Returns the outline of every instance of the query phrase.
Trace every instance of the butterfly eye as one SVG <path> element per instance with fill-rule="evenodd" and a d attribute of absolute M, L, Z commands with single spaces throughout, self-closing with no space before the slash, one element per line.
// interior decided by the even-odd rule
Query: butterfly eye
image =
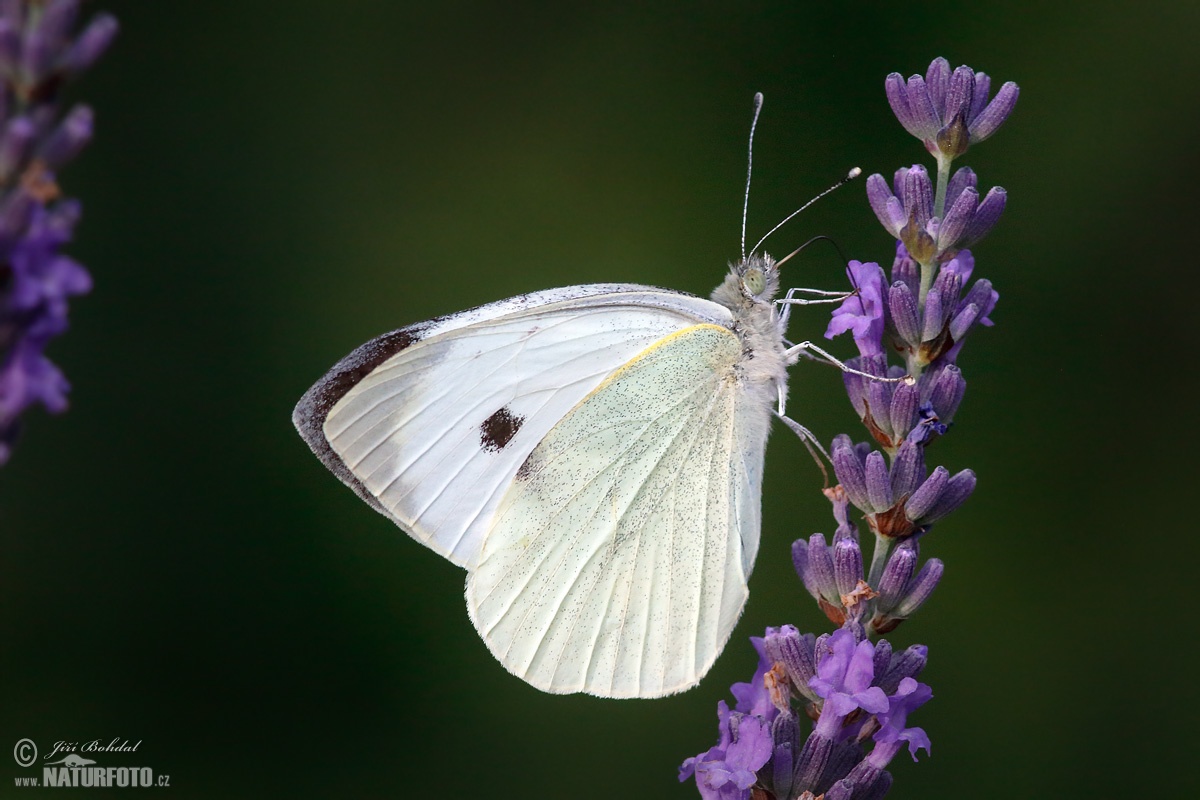
<path fill-rule="evenodd" d="M 761 271 L 757 269 L 751 269 L 743 276 L 742 281 L 744 287 L 750 295 L 755 296 L 759 295 L 766 289 L 765 279 Z"/>

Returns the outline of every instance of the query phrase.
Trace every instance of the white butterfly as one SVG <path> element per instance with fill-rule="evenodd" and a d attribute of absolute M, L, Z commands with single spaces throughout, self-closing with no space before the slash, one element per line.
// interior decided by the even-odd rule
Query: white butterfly
<path fill-rule="evenodd" d="M 574 286 L 516 297 L 394 331 L 364 344 L 341 361 L 303 396 L 292 421 L 317 457 L 359 496 L 423 544 L 467 570 L 466 599 L 471 620 L 491 651 L 508 670 L 543 691 L 617 697 L 658 697 L 691 688 L 705 675 L 725 645 L 742 611 L 759 540 L 763 456 L 773 413 L 802 435 L 812 435 L 784 415 L 788 368 L 810 344 L 789 346 L 784 337 L 791 305 L 809 302 L 789 295 L 777 304 L 778 266 L 769 256 L 749 256 L 734 264 L 710 301 L 666 289 L 626 284 Z"/>

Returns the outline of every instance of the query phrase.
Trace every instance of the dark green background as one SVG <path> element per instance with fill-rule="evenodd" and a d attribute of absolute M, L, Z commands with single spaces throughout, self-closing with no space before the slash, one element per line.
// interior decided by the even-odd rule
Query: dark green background
<path fill-rule="evenodd" d="M 888 71 L 919 72 L 938 54 L 1023 87 L 1010 123 L 964 161 L 1010 194 L 1005 219 L 975 254 L 1001 293 L 995 328 L 975 333 L 961 360 L 970 386 L 952 435 L 929 453 L 934 462 L 978 471 L 977 495 L 924 542 L 949 568 L 932 603 L 891 637 L 896 644 L 928 643 L 935 700 L 914 718 L 933 738 L 932 758 L 896 761 L 894 798 L 1185 796 L 1196 789 L 1195 611 L 1196 226 L 1198 15 L 1190 2 L 831 5 L 768 3 L 574 7 L 554 4 L 239 2 L 107 2 L 124 26 L 116 48 L 71 94 L 96 107 L 97 139 L 60 182 L 86 209 L 72 253 L 92 269 L 97 288 L 72 306 L 72 331 L 50 349 L 73 383 L 72 410 L 58 419 L 34 412 L 14 460 L 0 472 L 0 796 L 10 794 L 8 748 L 18 740 L 142 739 L 136 759 L 109 757 L 100 764 L 145 764 L 171 776 L 173 797 L 695 797 L 675 781 L 677 763 L 715 741 L 715 703 L 754 668 L 746 637 L 783 622 L 828 629 L 791 570 L 790 540 L 832 527 L 816 470 L 794 437 L 779 431 L 768 454 L 763 542 L 746 613 L 725 653 L 700 688 L 657 702 L 544 696 L 503 671 L 471 628 L 461 599 L 463 573 L 407 538 L 328 475 L 292 432 L 293 402 L 335 360 L 366 339 L 403 324 L 538 288 L 601 281 L 641 281 L 706 294 L 736 254 L 751 95 L 766 93 L 749 219 L 752 238 L 857 163 L 869 174 L 929 159 L 892 118 L 881 88 Z M 887 259 L 892 244 L 867 207 L 861 182 L 818 204 L 771 241 L 777 255 L 822 232 L 860 260 Z M 824 438 L 859 428 L 833 371 L 803 364 L 794 369 L 791 411 Z M 828 249 L 788 265 L 789 283 L 835 288 L 841 267 Z M 792 323 L 795 338 L 819 336 L 825 315 L 804 311 Z"/>

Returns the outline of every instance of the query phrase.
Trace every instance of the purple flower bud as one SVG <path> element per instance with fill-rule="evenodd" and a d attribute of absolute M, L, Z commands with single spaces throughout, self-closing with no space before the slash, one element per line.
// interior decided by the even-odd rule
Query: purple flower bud
<path fill-rule="evenodd" d="M 864 418 L 868 411 L 866 400 L 867 384 L 870 380 L 860 375 L 850 372 L 843 372 L 842 377 L 851 404 L 860 418 Z M 864 370 L 864 364 L 871 360 L 858 357 L 846 360 L 847 365 L 856 370 Z"/>
<path fill-rule="evenodd" d="M 924 447 L 921 442 L 912 440 L 919 437 L 910 437 L 905 439 L 894 457 L 891 472 L 892 495 L 895 502 L 905 502 L 916 490 L 925 476 Z"/>
<path fill-rule="evenodd" d="M 849 595 L 857 588 L 858 584 L 863 578 L 863 565 L 861 549 L 857 540 L 852 537 L 844 537 L 834 541 L 833 554 L 834 573 L 838 592 L 841 597 Z M 860 615 L 862 611 L 861 604 L 855 604 Z"/>
<path fill-rule="evenodd" d="M 969 135 L 966 122 L 966 117 L 970 109 L 974 84 L 973 74 L 969 67 L 959 66 L 951 76 L 944 100 L 944 107 L 939 105 L 940 115 L 945 124 L 937 131 L 934 140 L 938 152 L 948 157 L 953 158 L 965 153 L 969 144 Z"/>
<path fill-rule="evenodd" d="M 877 513 L 888 510 L 893 504 L 891 488 L 891 482 L 886 462 L 882 454 L 877 451 L 873 451 L 867 455 L 865 463 L 865 479 L 868 499 L 871 507 L 865 510 Z"/>
<path fill-rule="evenodd" d="M 111 14 L 99 14 L 89 24 L 68 51 L 63 60 L 64 66 L 69 73 L 77 74 L 86 70 L 103 55 L 115 38 L 119 29 L 118 21 Z"/>
<path fill-rule="evenodd" d="M 878 174 L 873 174 L 866 180 L 866 188 L 868 203 L 885 229 L 894 237 L 899 237 L 900 231 L 907 221 L 902 204 L 894 194 L 883 177 Z"/>
<path fill-rule="evenodd" d="M 906 85 L 906 94 L 910 111 L 914 116 L 916 128 L 930 136 L 936 135 L 936 131 L 940 126 L 940 121 L 937 109 L 929 91 L 928 86 L 922 77 L 914 74 L 909 79 Z"/>
<path fill-rule="evenodd" d="M 931 62 L 926 72 L 925 79 L 931 101 L 935 109 L 944 108 L 951 75 L 951 71 L 947 60 L 941 56 Z"/>
<path fill-rule="evenodd" d="M 976 485 L 976 477 L 973 471 L 969 469 L 964 469 L 948 480 L 944 489 L 938 496 L 935 502 L 919 519 L 918 524 L 926 526 L 943 518 L 963 504 L 973 491 Z"/>
<path fill-rule="evenodd" d="M 986 279 L 980 279 L 970 289 L 961 302 L 964 307 L 969 304 L 975 305 L 981 309 L 980 323 L 989 327 L 994 324 L 988 317 L 994 309 L 998 299 L 998 293 L 993 289 L 990 281 Z"/>
<path fill-rule="evenodd" d="M 980 309 L 975 304 L 971 303 L 958 310 L 955 315 L 951 320 L 948 329 L 951 339 L 957 342 L 962 340 L 978 318 L 980 314 Z"/>
<path fill-rule="evenodd" d="M 977 176 L 971 168 L 967 167 L 962 167 L 954 172 L 948 182 L 946 197 L 951 199 L 959 197 L 966 188 L 977 189 Z"/>
<path fill-rule="evenodd" d="M 819 601 L 823 600 L 836 604 L 839 600 L 833 557 L 823 535 L 816 532 L 809 540 L 807 549 L 808 563 L 805 575 L 808 591 Z"/>
<path fill-rule="evenodd" d="M 863 423 L 876 441 L 890 452 L 895 449 L 915 422 L 914 415 L 920 403 L 918 386 L 910 386 L 906 382 L 873 380 L 869 375 L 897 379 L 904 376 L 904 369 L 895 365 L 888 367 L 883 352 L 867 357 L 861 356 L 848 360 L 847 364 L 853 369 L 863 372 L 866 376 L 849 372 L 843 373 L 843 380 L 849 398 Z"/>
<path fill-rule="evenodd" d="M 941 290 L 942 287 L 937 285 L 937 281 L 945 282 L 942 278 L 948 274 L 943 270 L 939 275 L 934 288 L 927 294 L 924 312 L 923 327 L 921 337 L 921 342 L 931 342 L 937 339 L 941 334 L 949 315 L 953 309 L 945 307 L 943 301 L 944 294 Z"/>
<path fill-rule="evenodd" d="M 23 342 L 0 370 L 0 430 L 4 430 L 24 408 L 36 402 L 43 404 L 52 413 L 59 413 L 66 408 L 66 396 L 69 386 L 61 372 L 39 352 L 35 346 Z"/>
<path fill-rule="evenodd" d="M 945 361 L 953 362 L 961 349 L 966 335 L 976 323 L 991 327 L 994 323 L 988 315 L 994 310 L 999 296 L 992 288 L 992 284 L 985 279 L 979 279 L 956 305 L 954 315 L 950 322 L 948 332 L 952 337 L 953 345 L 942 354 Z M 963 255 L 969 255 L 969 251 L 963 250 L 952 263 L 959 262 Z"/>
<path fill-rule="evenodd" d="M 1009 116 L 1016 104 L 1019 94 L 1019 88 L 1017 84 L 1011 81 L 1005 83 L 992 101 L 979 113 L 975 117 L 969 126 L 972 143 L 980 142 L 994 134 Z"/>
<path fill-rule="evenodd" d="M 887 358 L 882 352 L 868 356 L 857 356 L 848 362 L 857 369 L 871 376 L 884 377 L 888 375 Z M 857 390 L 858 400 L 862 407 L 861 417 L 874 415 L 873 409 L 878 400 L 875 394 L 875 387 L 882 383 L 865 376 L 857 376 L 861 383 Z"/>
<path fill-rule="evenodd" d="M 759 772 L 760 782 L 764 773 L 769 776 L 771 789 L 776 797 L 790 797 L 795 769 L 795 760 L 799 750 L 800 729 L 794 714 L 782 712 L 772 723 L 771 734 L 774 745 L 773 755 L 763 771 Z"/>
<path fill-rule="evenodd" d="M 937 247 L 938 255 L 969 245 L 965 235 L 976 216 L 976 209 L 979 203 L 977 190 L 973 187 L 966 187 L 958 195 L 946 194 L 953 201 L 946 212 L 942 223 L 939 227 Z"/>
<path fill-rule="evenodd" d="M 815 599 L 817 595 L 809 587 L 807 574 L 808 570 L 808 542 L 803 539 L 798 539 L 793 542 L 792 549 L 792 554 L 793 564 L 798 576 L 807 589 L 813 594 Z"/>
<path fill-rule="evenodd" d="M 853 504 L 860 509 L 869 510 L 871 506 L 867 491 L 865 471 L 865 452 L 860 454 L 860 450 L 851 444 L 849 437 L 843 434 L 834 439 L 831 457 L 836 476 Z"/>
<path fill-rule="evenodd" d="M 93 114 L 90 108 L 82 104 L 73 108 L 42 146 L 40 155 L 51 169 L 57 169 L 74 158 L 91 139 L 93 130 Z"/>
<path fill-rule="evenodd" d="M 993 187 L 974 210 L 956 244 L 950 245 L 945 249 L 952 249 L 972 246 L 986 235 L 997 222 L 1002 214 L 1006 204 L 1006 191 L 1001 187 Z"/>
<path fill-rule="evenodd" d="M 855 765 L 846 777 L 836 782 L 824 795 L 824 800 L 882 800 L 890 789 L 893 779 L 889 772 L 878 768 L 864 760 Z"/>
<path fill-rule="evenodd" d="M 911 385 L 904 383 L 894 384 L 889 417 L 894 441 L 904 438 L 908 433 L 918 422 L 918 408 L 920 404 L 920 390 L 919 385 Z M 895 496 L 895 485 L 893 480 L 893 496 Z"/>
<path fill-rule="evenodd" d="M 950 362 L 926 373 L 921 377 L 922 398 L 929 400 L 940 422 L 947 425 L 952 421 L 955 413 L 965 393 L 966 383 L 959 368 Z"/>
<path fill-rule="evenodd" d="M 932 558 L 927 561 L 905 589 L 904 595 L 888 615 L 895 618 L 904 619 L 910 617 L 928 598 L 932 594 L 944 571 L 944 565 L 940 559 Z"/>
<path fill-rule="evenodd" d="M 914 297 L 918 296 L 920 283 L 920 267 L 907 251 L 902 242 L 897 241 L 896 246 L 896 252 L 892 267 L 892 278 L 893 282 L 899 281 L 905 283 Z"/>
<path fill-rule="evenodd" d="M 928 263 L 933 259 L 936 251 L 935 241 L 928 231 L 928 227 L 933 215 L 933 188 L 925 168 L 920 165 L 914 165 L 904 173 L 901 188 L 901 199 L 907 221 L 899 233 L 899 237 L 910 254 L 919 262 Z"/>
<path fill-rule="evenodd" d="M 963 250 L 959 252 L 949 261 L 942 265 L 943 270 L 950 271 L 960 276 L 963 286 L 968 281 L 973 273 L 975 264 L 974 257 L 970 250 Z"/>
<path fill-rule="evenodd" d="M 28 157 L 36 131 L 32 122 L 26 116 L 18 116 L 8 122 L 0 138 L 0 180 L 5 181 L 9 180 L 18 173 Z"/>
<path fill-rule="evenodd" d="M 872 431 L 877 440 L 882 437 L 885 442 L 890 442 L 892 437 L 889 414 L 893 385 L 885 382 L 868 380 L 866 388 L 870 412 L 874 426 L 878 429 Z M 883 372 L 881 376 L 887 373 Z"/>
<path fill-rule="evenodd" d="M 893 73 L 885 80 L 885 91 L 893 108 L 904 127 L 915 136 L 922 138 L 935 134 L 938 126 L 937 114 L 927 88 L 925 81 L 919 76 L 914 75 L 907 82 L 897 73 Z"/>
<path fill-rule="evenodd" d="M 810 790 L 819 786 L 832 752 L 834 743 L 833 739 L 814 729 L 805 742 L 797 758 L 793 789 L 802 787 Z"/>
<path fill-rule="evenodd" d="M 971 106 L 968 117 L 974 121 L 984 109 L 987 104 L 988 96 L 990 92 L 990 76 L 983 72 L 979 72 L 974 75 L 975 83 Z"/>
<path fill-rule="evenodd" d="M 911 130 L 915 128 L 915 121 L 911 113 L 907 100 L 906 86 L 903 77 L 898 73 L 892 72 L 885 79 L 885 94 L 893 110 L 894 114 L 905 128 Z"/>
<path fill-rule="evenodd" d="M 878 586 L 879 596 L 876 602 L 876 612 L 883 614 L 890 612 L 905 595 L 905 591 L 915 570 L 919 552 L 919 547 L 914 539 L 910 538 L 900 542 L 890 554 Z"/>
<path fill-rule="evenodd" d="M 906 514 L 909 520 L 915 523 L 925 515 L 935 504 L 949 481 L 949 473 L 944 467 L 938 466 L 933 471 L 913 494 L 906 503 Z"/>
<path fill-rule="evenodd" d="M 905 344 L 914 349 L 920 346 L 922 339 L 922 333 L 920 327 L 920 315 L 916 295 L 904 281 L 895 281 L 889 289 L 889 312 L 897 335 Z"/>
<path fill-rule="evenodd" d="M 915 643 L 902 652 L 894 654 L 887 669 L 876 674 L 882 676 L 877 679 L 877 683 L 884 692 L 889 695 L 895 693 L 900 681 L 906 678 L 916 678 L 924 668 L 928 659 L 928 647 Z"/>
<path fill-rule="evenodd" d="M 809 682 L 816 674 L 815 637 L 810 633 L 801 635 L 793 625 L 785 625 L 777 629 L 768 628 L 764 641 L 764 650 L 767 657 L 773 663 L 782 664 L 789 681 L 795 690 L 814 702 L 818 697 L 809 686 Z"/>

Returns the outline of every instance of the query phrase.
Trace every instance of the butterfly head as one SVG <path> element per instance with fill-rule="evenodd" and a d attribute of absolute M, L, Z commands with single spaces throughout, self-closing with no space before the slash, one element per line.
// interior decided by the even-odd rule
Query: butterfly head
<path fill-rule="evenodd" d="M 765 254 L 748 256 L 732 264 L 724 282 L 713 292 L 713 299 L 730 308 L 751 306 L 761 304 L 770 305 L 779 289 L 778 271 L 775 261 Z"/>
<path fill-rule="evenodd" d="M 734 264 L 731 271 L 738 277 L 741 293 L 749 300 L 756 302 L 771 302 L 779 289 L 778 271 L 774 260 L 764 254 L 763 256 L 750 256 Z"/>

